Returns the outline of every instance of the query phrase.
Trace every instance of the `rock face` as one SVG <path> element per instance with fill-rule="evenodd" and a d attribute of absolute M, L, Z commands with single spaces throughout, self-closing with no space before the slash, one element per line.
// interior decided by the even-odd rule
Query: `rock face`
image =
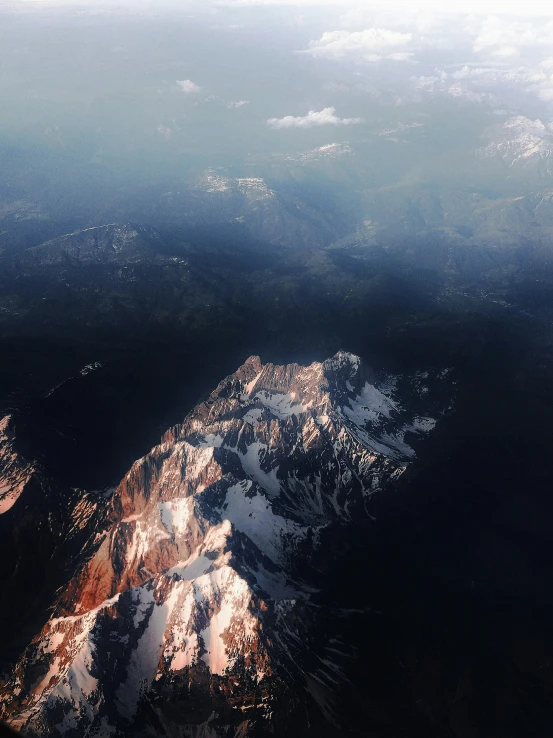
<path fill-rule="evenodd" d="M 227 379 L 179 425 L 167 432 L 160 445 L 134 464 L 108 502 L 107 522 L 96 533 L 94 547 L 84 556 L 69 586 L 60 595 L 51 618 L 25 651 L 2 690 L 3 718 L 27 735 L 112 735 L 231 736 L 262 735 L 294 725 L 296 729 L 332 722 L 332 690 L 342 678 L 339 649 L 328 648 L 330 635 L 314 598 L 324 582 L 324 563 L 334 528 L 347 531 L 348 522 L 371 514 L 371 498 L 395 483 L 414 456 L 413 444 L 436 425 L 428 414 L 443 411 L 448 390 L 447 373 L 379 377 L 367 370 L 356 356 L 342 352 L 321 364 L 274 366 L 253 357 Z"/>
<path fill-rule="evenodd" d="M 9 592 L 11 606 L 3 608 L 0 613 L 0 629 L 7 635 L 0 644 L 0 662 L 3 668 L 15 657 L 28 642 L 29 629 L 32 633 L 44 623 L 48 610 L 57 601 L 57 591 L 69 581 L 80 561 L 94 550 L 95 536 L 105 511 L 105 499 L 101 493 L 69 488 L 58 483 L 41 462 L 32 455 L 26 455 L 29 448 L 21 439 L 24 434 L 23 427 L 29 420 L 21 410 L 0 420 L 0 555 L 3 565 L 0 583 L 3 591 Z"/>
<path fill-rule="evenodd" d="M 24 458 L 17 451 L 15 447 L 15 437 L 12 416 L 8 415 L 0 419 L 0 514 L 7 512 L 15 503 L 22 493 L 35 472 L 35 465 Z"/>

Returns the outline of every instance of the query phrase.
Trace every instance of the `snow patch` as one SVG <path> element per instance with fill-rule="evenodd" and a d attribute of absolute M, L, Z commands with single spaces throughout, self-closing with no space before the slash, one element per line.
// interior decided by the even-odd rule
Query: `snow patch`
<path fill-rule="evenodd" d="M 190 497 L 179 498 L 165 502 L 159 502 L 158 506 L 162 523 L 169 534 L 183 536 L 187 533 L 194 514 L 194 499 L 191 495 Z"/>
<path fill-rule="evenodd" d="M 149 688 L 155 677 L 162 652 L 164 633 L 170 612 L 169 601 L 159 604 L 154 601 L 153 590 L 143 587 L 133 591 L 133 596 L 137 597 L 137 609 L 140 613 L 137 620 L 135 615 L 135 627 L 147 618 L 147 625 L 135 648 L 132 652 L 126 675 L 126 679 L 117 690 L 115 700 L 119 713 L 127 719 L 131 719 L 135 716 L 140 698 Z"/>
<path fill-rule="evenodd" d="M 228 490 L 221 512 L 224 517 L 230 521 L 235 528 L 249 537 L 261 551 L 275 563 L 284 557 L 287 540 L 304 535 L 305 531 L 301 526 L 274 513 L 272 507 L 272 501 L 259 490 L 255 490 L 255 494 L 244 494 L 251 491 L 253 486 L 251 481 L 244 481 L 231 486 Z"/>
<path fill-rule="evenodd" d="M 378 420 L 382 416 L 387 419 L 391 418 L 392 413 L 398 410 L 397 404 L 389 397 L 374 386 L 367 382 L 362 389 L 360 395 L 349 401 L 349 406 L 344 406 L 343 411 L 350 419 L 353 422 L 360 426 L 364 426 L 368 422 L 373 423 Z"/>
<path fill-rule="evenodd" d="M 304 405 L 297 397 L 296 393 L 287 393 L 265 390 L 261 390 L 255 394 L 254 399 L 259 400 L 263 406 L 269 409 L 273 414 L 282 419 L 283 418 L 304 413 L 309 409 L 309 405 Z"/>
<path fill-rule="evenodd" d="M 266 490 L 269 494 L 275 496 L 280 493 L 280 483 L 277 477 L 276 469 L 273 469 L 268 473 L 262 470 L 260 456 L 267 453 L 267 446 L 259 441 L 255 441 L 248 446 L 245 453 L 238 453 L 244 472 L 252 479 L 257 482 L 259 486 Z"/>

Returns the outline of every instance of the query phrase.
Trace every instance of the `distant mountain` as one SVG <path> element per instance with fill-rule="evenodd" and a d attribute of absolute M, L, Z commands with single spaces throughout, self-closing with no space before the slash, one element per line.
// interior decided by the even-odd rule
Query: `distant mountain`
<path fill-rule="evenodd" d="M 254 356 L 226 380 L 179 425 L 168 431 L 159 445 L 132 466 L 89 533 L 70 583 L 59 594 L 51 616 L 23 654 L 1 691 L 3 717 L 27 735 L 93 735 L 262 736 L 270 719 L 271 730 L 300 735 L 317 725 L 330 735 L 341 719 L 332 706 L 337 691 L 344 685 L 343 653 L 332 641 L 331 614 L 315 602 L 325 587 L 326 562 L 339 555 L 354 521 L 372 516 L 372 497 L 395 485 L 415 455 L 415 450 L 451 402 L 452 386 L 447 371 L 418 372 L 412 376 L 375 375 L 354 355 L 341 352 L 329 360 L 308 366 L 263 364 Z M 87 495 L 69 504 L 69 520 L 87 505 Z M 86 528 L 92 517 L 90 510 L 80 526 Z"/>
<path fill-rule="evenodd" d="M 27 268 L 59 266 L 70 267 L 78 267 L 98 265 L 114 265 L 125 266 L 139 262 L 144 263 L 153 262 L 164 263 L 162 239 L 154 229 L 142 226 L 109 224 L 84 229 L 53 239 L 33 248 L 27 249 L 20 254 L 18 261 L 19 268 L 23 270 Z"/>
<path fill-rule="evenodd" d="M 481 158 L 500 158 L 512 172 L 511 176 L 532 174 L 543 180 L 548 180 L 553 172 L 553 123 L 544 124 L 540 119 L 532 120 L 522 115 L 518 115 L 508 119 L 501 127 L 493 127 L 489 134 L 492 141 L 480 149 L 477 153 Z"/>
<path fill-rule="evenodd" d="M 286 162 L 274 163 L 271 158 L 271 167 L 261 167 L 254 165 L 244 167 L 244 176 L 234 177 L 226 168 L 210 168 L 192 176 L 183 190 L 167 192 L 158 202 L 145 204 L 145 216 L 154 222 L 185 223 L 188 227 L 205 228 L 216 228 L 223 225 L 239 228 L 244 235 L 261 243 L 298 249 L 310 249 L 327 245 L 347 232 L 349 225 L 344 214 L 330 198 L 322 199 L 315 182 L 315 188 L 302 176 L 298 186 L 284 186 L 278 183 L 281 167 L 287 168 Z M 334 160 L 334 149 L 328 156 Z"/>
<path fill-rule="evenodd" d="M 127 224 L 113 224 L 79 230 L 5 257 L 1 276 L 0 323 L 7 325 L 44 323 L 50 326 L 71 325 L 90 326 L 144 325 L 173 318 L 188 319 L 192 322 L 201 314 L 206 303 L 213 308 L 222 300 L 189 264 L 183 249 L 172 252 L 159 233 L 152 228 Z"/>

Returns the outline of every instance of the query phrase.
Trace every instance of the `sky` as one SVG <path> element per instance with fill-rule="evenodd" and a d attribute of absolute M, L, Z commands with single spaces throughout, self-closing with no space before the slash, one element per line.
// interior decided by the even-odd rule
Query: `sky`
<path fill-rule="evenodd" d="M 538 13 L 553 14 L 550 0 L 531 0 L 524 2 L 520 0 L 366 0 L 362 2 L 354 2 L 335 0 L 221 0 L 221 4 L 266 5 L 288 5 L 319 6 L 323 5 L 334 6 L 360 6 L 368 8 L 373 7 L 387 9 L 396 6 L 413 10 L 428 10 L 444 12 L 473 13 L 523 13 Z"/>
<path fill-rule="evenodd" d="M 429 12 L 472 14 L 492 14 L 528 16 L 544 15 L 553 16 L 553 3 L 549 0 L 467 0 L 365 0 L 358 2 L 347 0 L 211 0 L 213 5 L 239 6 L 278 5 L 312 7 L 322 6 L 345 7 L 355 7 L 369 9 L 391 10 L 395 8 L 412 13 Z M 42 0 L 0 0 L 0 5 L 63 5 L 67 6 L 93 4 L 91 0 Z M 146 5 L 166 5 L 171 3 L 179 6 L 196 4 L 194 0 L 126 0 L 114 0 L 113 5 L 122 4 L 140 7 Z"/>
<path fill-rule="evenodd" d="M 41 130 L 56 131 L 60 123 L 83 118 L 92 129 L 111 119 L 114 130 L 132 130 L 140 124 L 165 145 L 188 136 L 190 141 L 226 136 L 233 145 L 257 132 L 267 147 L 280 137 L 336 131 L 336 135 L 359 136 L 378 106 L 423 105 L 455 101 L 521 115 L 553 125 L 553 0 L 364 0 L 75 0 L 0 0 L 0 7 L 23 8 L 25 19 L 37 32 L 29 46 L 24 24 L 12 26 L 22 37 L 0 27 L 0 61 L 7 59 L 0 91 L 11 104 L 6 106 L 13 130 L 36 124 Z M 41 34 L 42 15 L 48 16 L 48 34 Z M 145 25 L 125 26 L 141 15 Z M 64 23 L 75 23 L 75 31 L 69 34 Z M 94 23 L 103 30 L 95 34 Z"/>
<path fill-rule="evenodd" d="M 407 10 L 412 13 L 425 12 L 487 14 L 542 15 L 553 15 L 553 3 L 549 0 L 403 0 L 365 0 L 361 2 L 357 2 L 346 0 L 220 0 L 213 4 L 230 5 L 279 5 L 302 6 L 345 6 L 391 10 L 395 7 L 402 10 Z"/>

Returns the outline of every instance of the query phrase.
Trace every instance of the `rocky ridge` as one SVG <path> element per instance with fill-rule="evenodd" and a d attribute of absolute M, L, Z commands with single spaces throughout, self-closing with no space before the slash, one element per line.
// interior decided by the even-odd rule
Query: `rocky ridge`
<path fill-rule="evenodd" d="M 8 415 L 0 419 L 0 514 L 7 512 L 15 503 L 22 493 L 35 472 L 36 465 L 22 457 L 15 448 L 15 435 L 12 416 Z"/>
<path fill-rule="evenodd" d="M 493 139 L 488 145 L 477 151 L 477 156 L 482 158 L 497 157 L 503 160 L 510 169 L 520 167 L 539 167 L 539 173 L 545 178 L 549 179 L 552 171 L 553 143 L 551 123 L 544 124 L 540 119 L 532 120 L 519 115 L 510 118 L 504 123 L 501 129 L 493 131 Z"/>
<path fill-rule="evenodd" d="M 24 652 L 2 691 L 3 718 L 27 735 L 143 735 L 215 736 L 263 734 L 263 726 L 332 721 L 332 692 L 342 679 L 340 644 L 331 642 L 315 595 L 324 583 L 324 541 L 333 527 L 347 531 L 348 521 L 371 515 L 371 498 L 396 482 L 414 456 L 413 441 L 432 430 L 436 421 L 426 413 L 444 411 L 449 382 L 446 372 L 395 377 L 374 375 L 356 356 L 342 352 L 331 359 L 308 366 L 263 364 L 254 356 L 226 380 L 179 425 L 167 432 L 160 445 L 134 464 L 109 501 L 106 518 L 68 587 L 60 595 L 50 620 Z"/>

